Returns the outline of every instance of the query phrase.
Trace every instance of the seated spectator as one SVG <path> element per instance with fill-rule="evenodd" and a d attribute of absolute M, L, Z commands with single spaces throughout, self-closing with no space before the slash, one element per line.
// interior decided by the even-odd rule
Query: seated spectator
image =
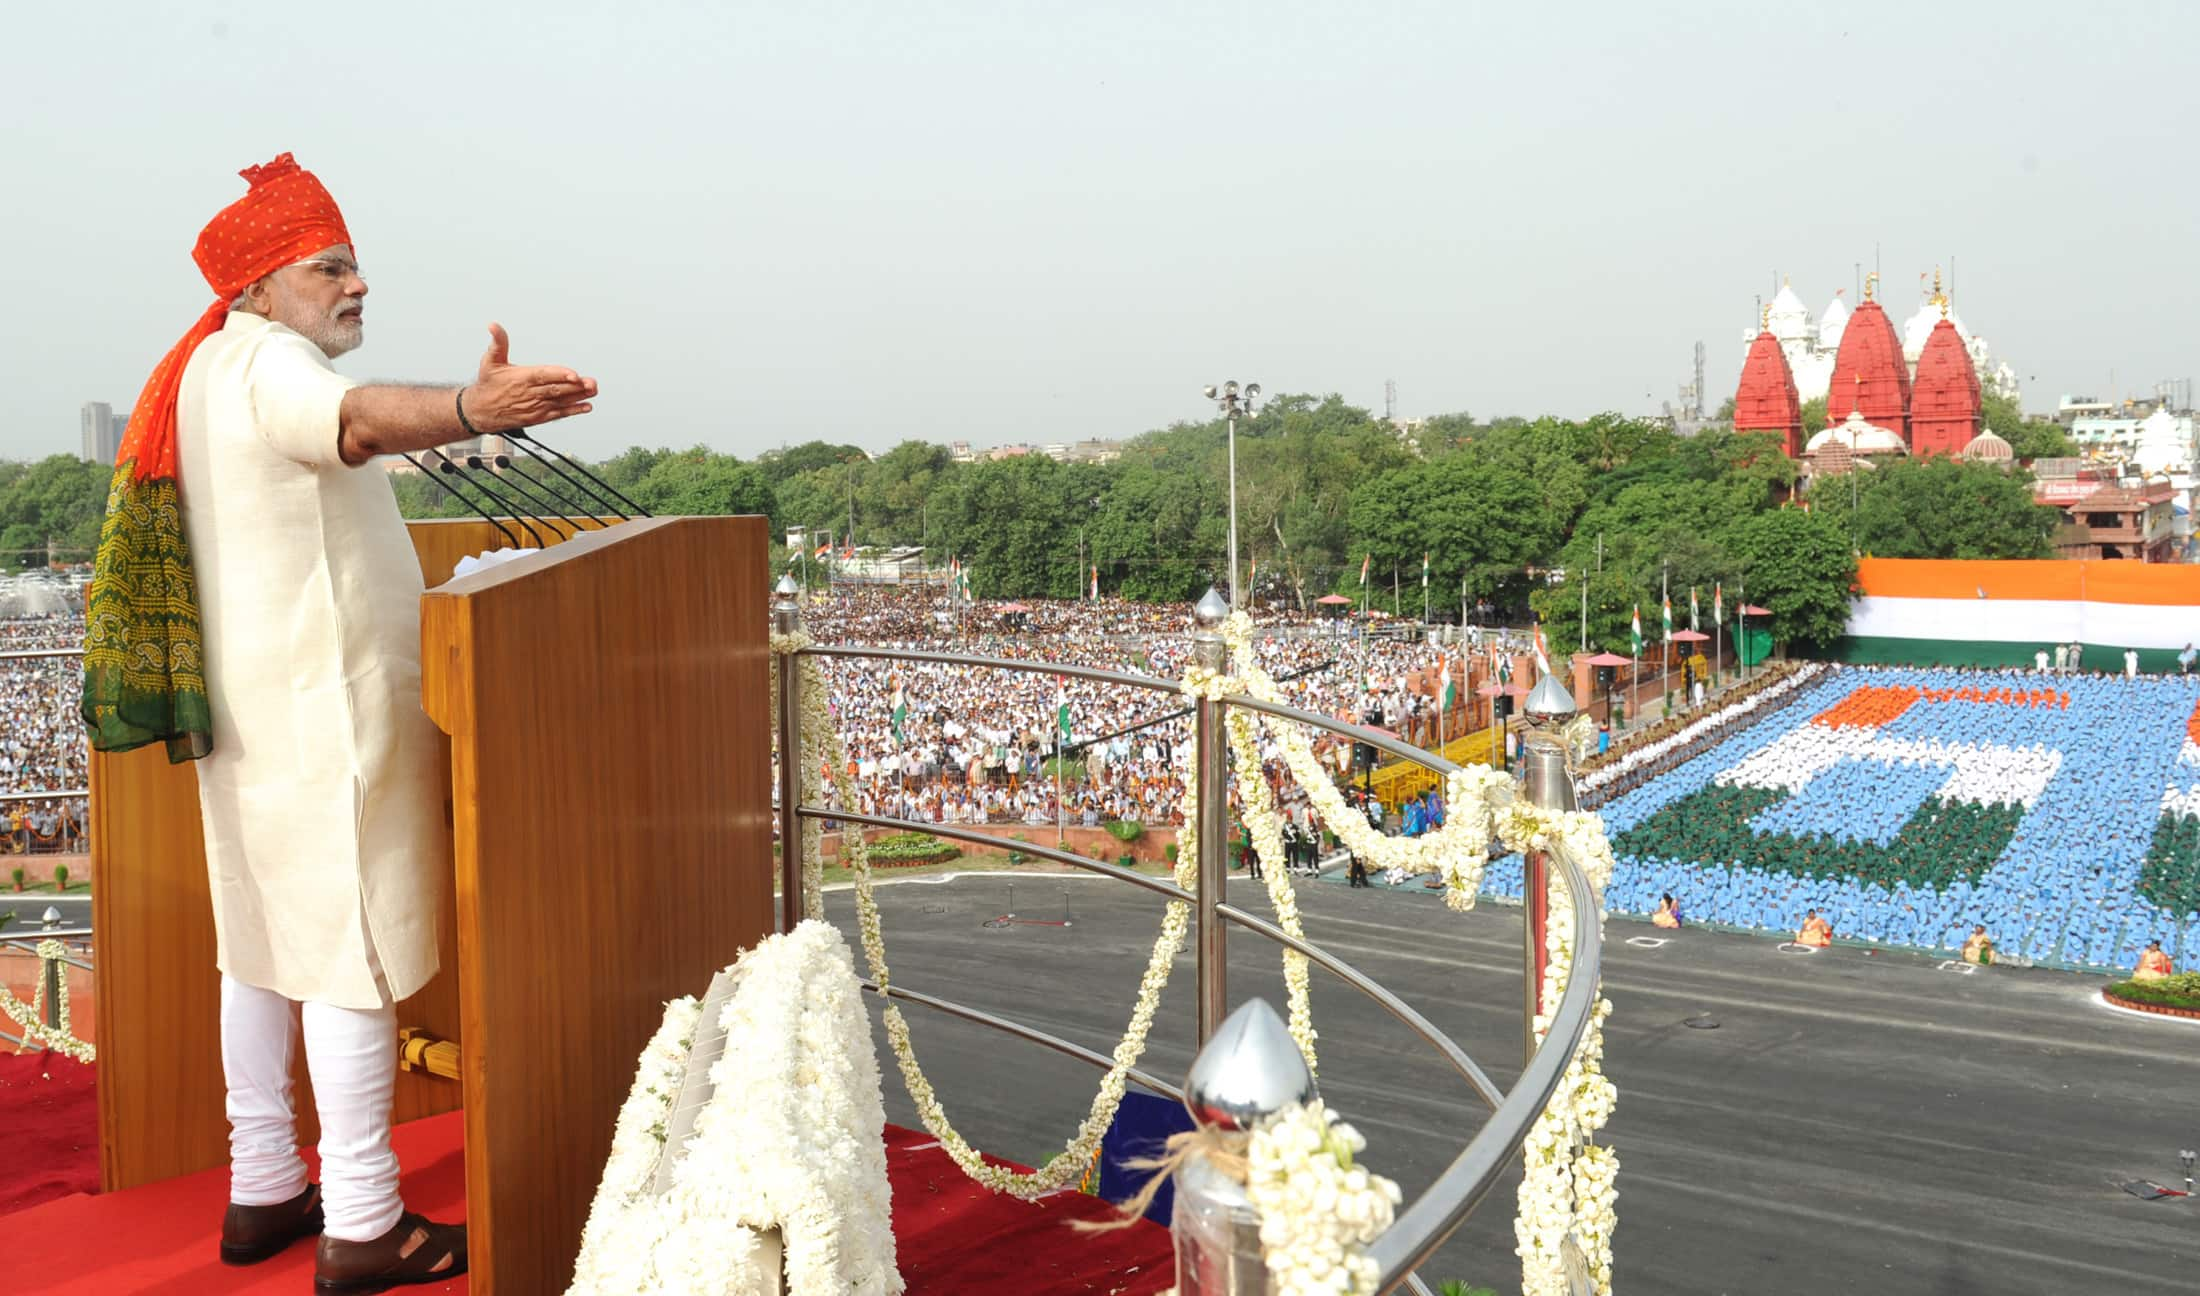
<path fill-rule="evenodd" d="M 1830 945 L 1833 931 L 1830 923 L 1814 908 L 1808 911 L 1805 921 L 1794 937 L 1795 943 L 1808 946 L 1822 948 Z"/>
<path fill-rule="evenodd" d="M 2169 956 L 2161 949 L 2159 940 L 2151 940 L 2141 955 L 2132 979 L 2140 981 L 2152 981 L 2165 979 L 2174 974 L 2175 969 Z"/>
<path fill-rule="evenodd" d="M 1676 899 L 1669 893 L 1665 893 L 1652 917 L 1653 925 L 1665 929 L 1678 929 L 1682 925 Z"/>
<path fill-rule="evenodd" d="M 1962 948 L 1961 957 L 1964 962 L 1976 965 L 1990 965 L 1994 960 L 1994 943 L 1983 925 L 1975 925 Z"/>

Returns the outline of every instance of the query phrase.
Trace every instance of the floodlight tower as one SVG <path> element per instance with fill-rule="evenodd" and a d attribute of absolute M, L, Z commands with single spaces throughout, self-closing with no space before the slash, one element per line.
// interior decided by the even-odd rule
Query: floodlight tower
<path fill-rule="evenodd" d="M 1261 391 L 1258 383 L 1248 383 L 1242 392 L 1236 380 L 1229 380 L 1219 389 L 1212 385 L 1205 387 L 1202 394 L 1215 401 L 1226 417 L 1228 428 L 1228 476 L 1229 486 L 1228 557 L 1229 571 L 1228 586 L 1230 607 L 1233 612 L 1241 607 L 1238 567 L 1237 481 L 1235 470 L 1235 426 L 1240 416 L 1252 418 L 1255 402 Z"/>

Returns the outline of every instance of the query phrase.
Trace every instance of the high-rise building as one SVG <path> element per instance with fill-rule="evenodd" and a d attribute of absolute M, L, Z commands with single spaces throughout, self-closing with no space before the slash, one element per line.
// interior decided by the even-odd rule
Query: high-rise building
<path fill-rule="evenodd" d="M 127 419 L 117 419 L 108 402 L 91 401 L 83 404 L 80 413 L 81 456 L 90 462 L 113 464 L 118 454 L 121 441 L 121 430 Z"/>

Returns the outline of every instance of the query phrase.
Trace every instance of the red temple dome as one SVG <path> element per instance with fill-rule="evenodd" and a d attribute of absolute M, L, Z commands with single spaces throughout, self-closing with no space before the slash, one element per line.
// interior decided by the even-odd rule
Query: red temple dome
<path fill-rule="evenodd" d="M 1894 431 L 1907 445 L 1912 437 L 1908 420 L 1911 392 L 1909 373 L 1899 338 L 1884 311 L 1872 297 L 1873 282 L 1868 277 L 1866 295 L 1843 329 L 1827 396 L 1828 426 L 1839 425 L 1852 411 L 1860 412 L 1867 423 Z"/>
<path fill-rule="evenodd" d="M 1783 451 L 1792 460 L 1801 454 L 1801 412 L 1796 386 L 1786 356 L 1777 338 L 1768 329 L 1759 333 L 1747 354 L 1736 395 L 1733 425 L 1736 432 L 1772 431 L 1781 434 Z"/>
<path fill-rule="evenodd" d="M 1971 356 L 1955 325 L 1945 315 L 1932 329 L 1919 356 L 1912 395 L 1910 433 L 1912 450 L 1915 455 L 1961 454 L 1978 434 L 1982 412 L 1981 388 Z"/>

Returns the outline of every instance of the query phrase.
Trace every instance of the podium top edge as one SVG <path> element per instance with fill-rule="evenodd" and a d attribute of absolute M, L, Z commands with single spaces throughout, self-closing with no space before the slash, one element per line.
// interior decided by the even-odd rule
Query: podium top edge
<path fill-rule="evenodd" d="M 719 524 L 752 521 L 751 515 L 686 516 L 682 515 L 627 519 L 602 528 L 582 530 L 562 541 L 540 549 L 526 548 L 521 556 L 423 590 L 423 598 L 470 596 L 523 580 L 557 566 L 584 559 L 588 555 L 675 526 L 687 524 Z M 753 522 L 761 526 L 766 521 L 761 515 L 753 515 Z"/>

